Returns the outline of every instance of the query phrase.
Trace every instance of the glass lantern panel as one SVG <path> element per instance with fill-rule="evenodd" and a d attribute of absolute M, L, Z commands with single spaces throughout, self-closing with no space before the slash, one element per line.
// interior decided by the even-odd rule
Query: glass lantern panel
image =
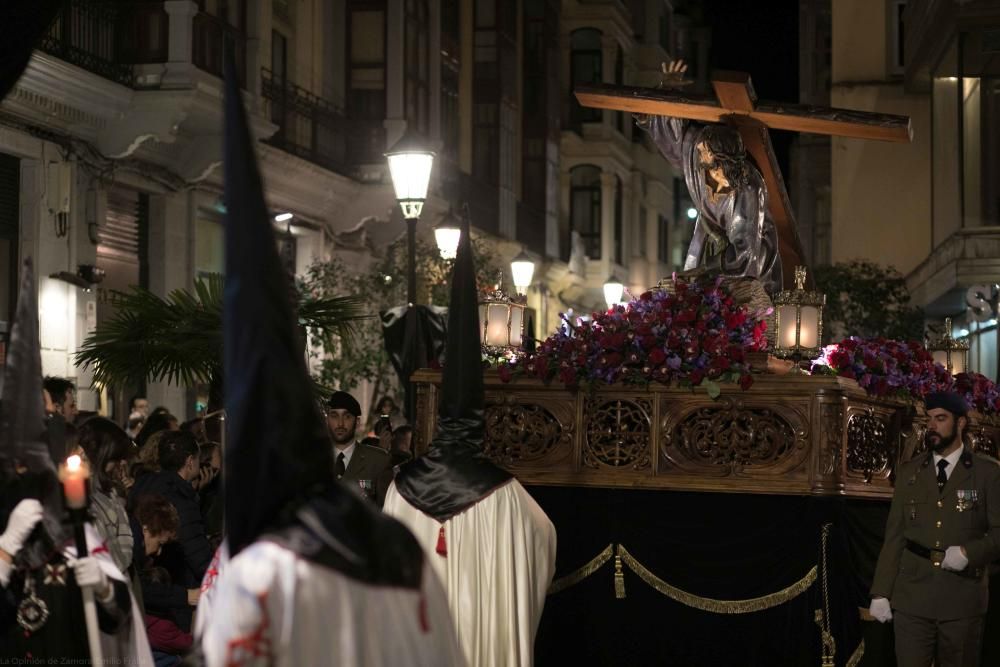
<path fill-rule="evenodd" d="M 787 349 L 794 348 L 797 342 L 796 321 L 796 306 L 792 305 L 786 305 L 778 307 L 778 326 L 777 339 L 780 347 Z"/>
<path fill-rule="evenodd" d="M 816 307 L 810 306 L 802 306 L 801 311 L 799 342 L 800 346 L 807 348 L 812 348 L 817 347 L 818 319 L 818 311 Z"/>
<path fill-rule="evenodd" d="M 960 350 L 952 350 L 950 355 L 951 367 L 952 365 L 951 372 L 954 374 L 962 373 L 966 371 L 965 362 L 966 355 L 964 351 Z"/>
<path fill-rule="evenodd" d="M 433 163 L 433 155 L 429 153 L 400 153 L 391 154 L 387 157 L 397 200 L 422 200 L 426 198 L 430 175 Z"/>
<path fill-rule="evenodd" d="M 488 319 L 486 339 L 486 344 L 490 346 L 509 346 L 509 341 L 508 317 L 509 311 L 509 306 L 505 304 L 489 304 L 488 309 Z"/>
<path fill-rule="evenodd" d="M 933 350 L 932 353 L 933 361 L 947 368 L 948 356 L 947 351 L 941 350 Z"/>
<path fill-rule="evenodd" d="M 522 344 L 523 318 L 524 308 L 511 305 L 510 347 L 520 347 Z"/>

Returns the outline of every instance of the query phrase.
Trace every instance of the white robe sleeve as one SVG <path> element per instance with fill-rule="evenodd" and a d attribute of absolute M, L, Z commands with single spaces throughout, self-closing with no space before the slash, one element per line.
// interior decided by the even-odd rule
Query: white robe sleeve
<path fill-rule="evenodd" d="M 129 586 L 129 595 L 131 607 L 131 617 L 127 626 L 112 636 L 101 631 L 100 635 L 104 660 L 110 664 L 120 664 L 135 665 L 139 667 L 153 667 L 154 663 L 151 650 L 145 630 L 144 617 Z M 111 579 L 124 583 L 128 586 L 129 582 L 114 562 L 106 545 L 92 525 L 88 523 L 84 525 L 88 552 L 98 563 L 105 575 Z M 62 551 L 67 558 L 75 558 L 77 552 L 75 544 L 70 544 Z"/>
<path fill-rule="evenodd" d="M 316 664 L 382 666 L 408 665 L 433 667 L 465 664 L 453 630 L 444 594 L 427 566 L 422 591 L 380 586 L 370 586 L 303 559 L 277 544 L 262 541 L 245 548 L 221 571 L 215 583 L 211 612 L 199 620 L 202 627 L 201 643 L 207 667 L 239 665 L 289 667 Z"/>
<path fill-rule="evenodd" d="M 555 567 L 556 535 L 554 526 L 540 507 L 517 480 L 512 480 L 465 511 L 442 524 L 412 506 L 390 485 L 383 510 L 402 522 L 414 533 L 443 582 L 459 640 L 469 664 L 476 666 L 529 667 L 533 662 L 534 641 Z M 437 554 L 440 527 L 444 525 L 447 556 Z"/>

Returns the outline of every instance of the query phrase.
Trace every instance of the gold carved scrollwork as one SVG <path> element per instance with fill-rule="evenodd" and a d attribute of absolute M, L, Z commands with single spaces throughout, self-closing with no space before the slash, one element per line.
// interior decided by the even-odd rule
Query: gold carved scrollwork
<path fill-rule="evenodd" d="M 485 433 L 484 454 L 499 465 L 506 466 L 542 459 L 559 445 L 568 445 L 570 436 L 553 414 L 539 405 L 527 403 L 502 403 L 487 406 L 485 413 Z"/>
<path fill-rule="evenodd" d="M 850 472 L 863 474 L 866 483 L 871 483 L 873 476 L 887 470 L 893 455 L 887 424 L 870 410 L 869 412 L 852 414 L 848 422 L 848 441 L 847 464 Z"/>
<path fill-rule="evenodd" d="M 630 467 L 634 470 L 650 468 L 650 449 L 652 405 L 650 401 L 645 399 L 627 400 L 592 399 L 587 402 L 585 441 L 583 462 L 588 467 L 597 468 L 603 465 L 619 468 Z"/>
<path fill-rule="evenodd" d="M 738 474 L 747 466 L 776 464 L 789 457 L 795 447 L 803 445 L 801 436 L 783 416 L 768 408 L 749 408 L 740 403 L 723 399 L 719 404 L 695 410 L 678 422 L 667 440 L 671 443 L 688 459 L 698 463 L 724 467 L 728 474 Z"/>

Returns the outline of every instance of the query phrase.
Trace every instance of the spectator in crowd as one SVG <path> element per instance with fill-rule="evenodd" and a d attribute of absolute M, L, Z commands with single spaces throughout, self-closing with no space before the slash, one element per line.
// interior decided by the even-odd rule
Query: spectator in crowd
<path fill-rule="evenodd" d="M 130 400 L 128 409 L 130 414 L 134 413 L 138 413 L 145 417 L 149 415 L 150 409 L 148 400 L 143 395 L 135 395 Z"/>
<path fill-rule="evenodd" d="M 132 561 L 133 537 L 124 503 L 125 481 L 128 474 L 128 462 L 134 453 L 132 443 L 125 432 L 110 420 L 100 417 L 93 417 L 77 430 L 77 441 L 91 467 L 92 481 L 92 513 L 94 517 L 94 527 L 105 542 L 114 562 L 123 573 L 128 572 Z"/>
<path fill-rule="evenodd" d="M 43 381 L 43 388 L 50 398 L 52 407 L 56 414 L 60 415 L 66 423 L 74 423 L 78 412 L 76 397 L 76 389 L 72 382 L 64 378 L 47 376 Z"/>
<path fill-rule="evenodd" d="M 392 445 L 390 451 L 393 466 L 398 466 L 412 459 L 413 458 L 412 445 L 413 427 L 407 424 L 398 427 L 393 431 L 392 438 Z"/>
<path fill-rule="evenodd" d="M 154 411 L 146 420 L 142 428 L 136 436 L 136 441 L 141 449 L 146 442 L 152 435 L 161 431 L 175 431 L 179 429 L 177 418 L 168 412 L 164 411 L 162 412 Z"/>
<path fill-rule="evenodd" d="M 204 418 L 196 418 L 191 420 L 187 421 L 180 425 L 180 430 L 192 433 L 200 446 L 210 441 L 209 440 L 206 433 L 205 422 Z"/>
<path fill-rule="evenodd" d="M 191 649 L 193 638 L 190 632 L 185 632 L 170 618 L 147 611 L 145 618 L 145 625 L 156 667 L 173 667 L 181 664 L 181 656 Z M 166 569 L 161 567 L 151 567 L 148 575 L 150 582 L 156 585 L 170 586 L 170 576 Z"/>
<path fill-rule="evenodd" d="M 210 543 L 215 549 L 221 541 L 223 525 L 223 501 L 221 491 L 221 479 L 219 475 L 222 465 L 220 444 L 213 442 L 209 442 L 201 445 L 199 449 L 200 467 L 200 474 L 195 487 L 199 494 L 201 509 Z"/>
<path fill-rule="evenodd" d="M 163 434 L 159 443 L 159 461 L 160 471 L 143 476 L 137 480 L 130 496 L 130 504 L 137 506 L 140 499 L 147 494 L 160 494 L 176 509 L 179 519 L 177 534 L 178 549 L 172 549 L 170 554 L 164 554 L 164 562 L 174 581 L 189 589 L 198 587 L 212 557 L 213 551 L 209 542 L 197 495 L 191 483 L 200 473 L 198 448 L 192 434 L 181 431 L 171 431 Z M 178 611 L 175 615 L 178 626 L 185 631 L 190 631 L 191 621 L 191 611 Z"/>
<path fill-rule="evenodd" d="M 175 623 L 175 613 L 179 610 L 186 613 L 197 603 L 200 593 L 198 588 L 187 590 L 181 586 L 173 583 L 165 569 L 154 565 L 154 560 L 161 552 L 163 545 L 175 539 L 179 524 L 178 512 L 164 497 L 154 494 L 146 494 L 140 499 L 131 519 L 132 528 L 135 538 L 133 561 L 140 581 L 145 610 L 145 624 L 157 665 L 178 664 L 170 658 L 177 653 L 177 649 L 185 650 L 184 633 Z"/>

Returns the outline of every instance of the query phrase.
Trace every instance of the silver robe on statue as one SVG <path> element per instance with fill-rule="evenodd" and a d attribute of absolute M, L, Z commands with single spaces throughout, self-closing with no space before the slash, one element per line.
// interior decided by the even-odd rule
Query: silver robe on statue
<path fill-rule="evenodd" d="M 745 277 L 758 278 L 770 295 L 782 290 L 782 272 L 776 228 L 767 210 L 767 189 L 760 172 L 745 153 L 745 181 L 716 194 L 706 181 L 705 167 L 701 164 L 697 145 L 704 140 L 709 126 L 674 117 L 650 116 L 639 123 L 649 134 L 664 156 L 675 168 L 683 170 L 687 187 L 698 211 L 698 217 L 684 265 L 685 271 L 703 267 L 733 278 Z M 721 257 L 706 257 L 708 236 L 705 225 L 728 239 L 728 245 Z"/>

